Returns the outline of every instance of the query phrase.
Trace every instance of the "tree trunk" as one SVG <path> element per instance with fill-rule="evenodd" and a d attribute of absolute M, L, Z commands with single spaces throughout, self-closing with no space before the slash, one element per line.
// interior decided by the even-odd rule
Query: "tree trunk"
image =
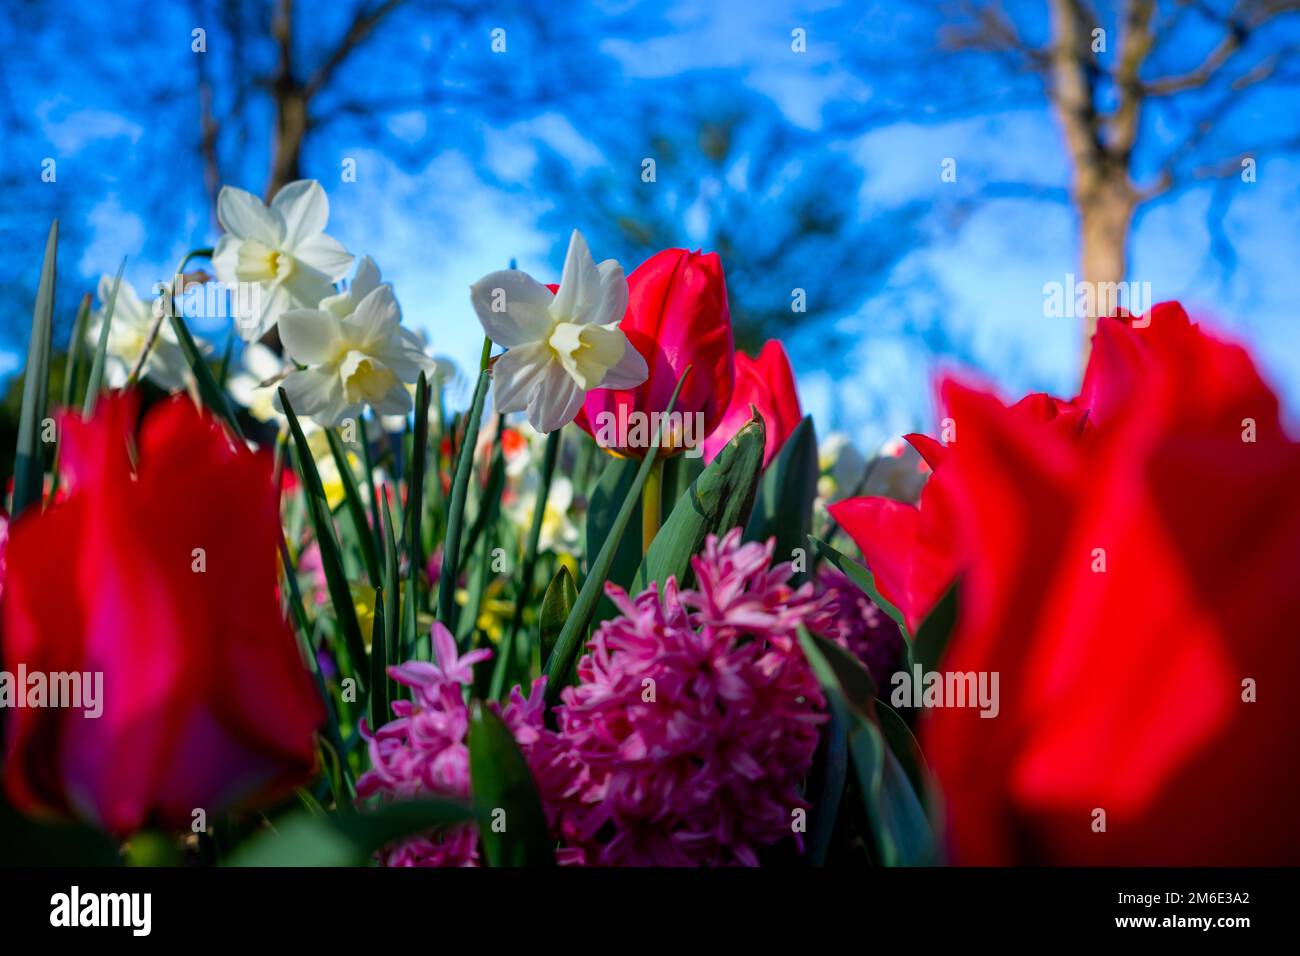
<path fill-rule="evenodd" d="M 269 203 L 283 185 L 301 178 L 301 155 L 307 127 L 306 99 L 301 89 L 291 87 L 275 91 L 276 123 L 270 172 L 265 194 L 265 201 Z"/>
<path fill-rule="evenodd" d="M 1079 196 L 1081 250 L 1083 281 L 1091 286 L 1093 307 L 1084 319 L 1084 355 L 1086 360 L 1099 316 L 1112 314 L 1119 305 L 1120 284 L 1127 280 L 1127 242 L 1137 202 L 1124 176 L 1118 183 L 1110 179 L 1100 182 L 1085 196 Z"/>

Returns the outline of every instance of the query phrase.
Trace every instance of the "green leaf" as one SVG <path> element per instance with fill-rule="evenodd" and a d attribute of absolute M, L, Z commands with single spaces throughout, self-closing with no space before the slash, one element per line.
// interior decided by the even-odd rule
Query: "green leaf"
<path fill-rule="evenodd" d="M 546 820 L 537 790 L 525 759 L 504 722 L 480 702 L 474 701 L 468 738 L 472 790 L 480 834 L 488 864 L 494 867 L 549 866 L 554 864 L 554 841 L 549 837 Z"/>
<path fill-rule="evenodd" d="M 78 379 L 80 378 L 85 350 L 84 340 L 86 333 L 86 326 L 91 308 L 92 296 L 87 292 L 79 304 L 69 344 L 61 397 L 61 406 L 66 409 L 72 409 L 76 400 Z"/>
<path fill-rule="evenodd" d="M 591 562 L 588 572 L 572 609 L 566 620 L 544 669 L 548 680 L 545 693 L 547 706 L 553 706 L 563 688 L 571 679 L 591 620 L 630 520 L 639 507 L 641 492 L 658 456 L 663 421 L 671 415 L 682 386 L 693 367 L 688 365 L 678 380 L 653 441 L 641 463 L 595 560 Z"/>
<path fill-rule="evenodd" d="M 918 741 L 900 715 L 891 707 L 878 698 L 875 702 L 875 711 L 882 734 L 906 775 L 924 805 L 926 795 L 930 790 L 930 774 Z"/>
<path fill-rule="evenodd" d="M 833 710 L 847 722 L 848 747 L 871 828 L 876 857 L 884 865 L 929 865 L 935 861 L 935 845 L 933 833 L 923 807 L 907 775 L 892 752 L 885 744 L 874 706 L 874 682 L 861 664 L 835 643 L 810 634 L 801 627 L 799 637 L 804 653 L 822 685 Z"/>
<path fill-rule="evenodd" d="M 746 541 L 761 541 L 776 537 L 774 553 L 777 561 L 791 560 L 795 550 L 807 548 L 807 538 L 812 529 L 813 509 L 819 475 L 817 438 L 811 417 L 805 417 L 787 439 L 778 454 L 764 472 L 745 533 Z"/>
<path fill-rule="evenodd" d="M 848 763 L 846 717 L 837 709 L 832 707 L 826 730 L 825 743 L 813 768 L 809 798 L 812 805 L 811 819 L 809 825 L 805 863 L 811 866 L 823 866 L 832 841 L 847 779 Z"/>
<path fill-rule="evenodd" d="M 345 447 L 333 428 L 324 430 L 343 485 L 345 506 L 354 529 L 372 587 L 379 587 L 383 582 L 378 554 L 372 530 L 369 525 L 364 503 Z"/>
<path fill-rule="evenodd" d="M 382 587 L 376 590 L 375 597 L 370 659 L 370 668 L 369 703 L 371 726 L 377 728 L 388 721 L 390 716 L 387 690 L 388 680 L 386 669 L 388 662 L 386 657 L 387 643 L 385 621 L 385 593 Z"/>
<path fill-rule="evenodd" d="M 49 231 L 33 314 L 33 322 L 24 375 L 24 383 L 15 458 L 11 515 L 16 517 L 29 506 L 40 502 L 44 488 L 44 446 L 40 436 L 47 408 L 55 290 L 58 237 L 58 220 L 54 219 Z"/>
<path fill-rule="evenodd" d="M 417 623 L 420 604 L 420 581 L 424 563 L 422 549 L 423 496 L 428 448 L 428 425 L 429 391 L 427 376 L 421 371 L 417 384 L 414 414 L 414 427 L 407 480 L 407 501 L 405 523 L 408 571 L 406 624 L 408 646 L 418 649 L 421 657 L 428 659 L 432 652 L 430 638 L 417 634 Z"/>
<path fill-rule="evenodd" d="M 100 831 L 80 823 L 60 823 L 40 821 L 24 817 L 0 796 L 0 866 L 120 866 L 122 862 L 116 842 Z"/>
<path fill-rule="evenodd" d="M 369 680 L 366 652 L 325 493 L 307 440 L 285 390 L 280 386 L 278 392 L 295 446 L 299 473 L 303 482 L 305 497 L 319 548 L 322 567 L 334 612 L 340 628 L 354 675 L 364 690 Z"/>
<path fill-rule="evenodd" d="M 589 572 L 611 532 L 630 490 L 636 482 L 641 463 L 631 458 L 610 458 L 598 480 L 589 500 L 585 529 L 585 555 Z M 642 559 L 641 526 L 642 503 L 638 493 L 627 527 L 620 539 L 607 575 L 608 580 L 624 588 L 630 588 Z M 593 617 L 597 622 L 613 616 L 617 611 L 602 591 Z M 601 456 L 609 457 L 602 451 Z"/>
<path fill-rule="evenodd" d="M 224 865 L 238 867 L 339 867 L 368 865 L 375 851 L 388 844 L 437 827 L 458 825 L 473 821 L 473 811 L 462 804 L 439 800 L 420 800 L 393 803 L 371 811 L 348 815 L 318 816 L 307 810 L 299 811 L 275 823 L 274 829 L 254 837 L 241 846 Z"/>
<path fill-rule="evenodd" d="M 112 286 L 108 300 L 105 306 L 82 408 L 83 418 L 89 418 L 93 412 L 102 386 L 103 376 L 107 358 L 107 347 L 109 335 L 115 311 L 115 304 L 126 262 L 125 257 L 120 265 Z"/>
<path fill-rule="evenodd" d="M 942 657 L 957 623 L 959 606 L 958 584 L 954 583 L 920 625 L 912 643 L 912 658 L 915 663 L 920 663 L 924 672 L 937 671 Z"/>
<path fill-rule="evenodd" d="M 186 360 L 194 375 L 199 395 L 204 404 L 227 424 L 235 435 L 242 440 L 243 434 L 225 392 L 217 382 L 179 313 L 171 310 L 169 317 L 179 345 Z"/>
<path fill-rule="evenodd" d="M 653 540 L 638 569 L 632 589 L 639 592 L 653 580 L 661 590 L 668 577 L 673 576 L 681 586 L 687 586 L 692 578 L 690 563 L 692 556 L 698 554 L 708 534 L 722 535 L 734 527 L 743 526 L 753 505 L 762 467 L 765 436 L 765 427 L 760 419 L 751 419 L 733 437 L 679 500 Z"/>
<path fill-rule="evenodd" d="M 400 566 L 393 518 L 387 502 L 387 491 L 380 514 L 385 546 L 384 593 L 386 602 L 385 611 L 385 637 L 384 656 L 387 663 L 398 663 L 402 658 L 400 653 L 403 622 L 400 598 Z M 395 687 L 389 678 L 389 687 L 386 693 L 390 701 L 395 698 Z"/>
<path fill-rule="evenodd" d="M 546 591 L 541 605 L 539 626 L 541 659 L 546 661 L 552 652 L 560 632 L 576 602 L 577 596 L 576 584 L 570 571 L 565 566 L 561 566 L 552 579 Z"/>
<path fill-rule="evenodd" d="M 813 536 L 808 537 L 820 551 L 824 557 L 843 573 L 892 619 L 897 623 L 905 636 L 909 634 L 902 612 L 881 595 L 874 582 L 871 572 L 865 567 L 837 550 L 826 542 Z"/>
<path fill-rule="evenodd" d="M 451 490 L 443 550 L 443 564 L 439 575 L 438 618 L 451 632 L 456 630 L 456 615 L 455 592 L 458 581 L 461 539 L 468 486 L 473 469 L 473 463 L 485 398 L 490 381 L 490 373 L 484 369 L 480 374 L 466 423 Z"/>

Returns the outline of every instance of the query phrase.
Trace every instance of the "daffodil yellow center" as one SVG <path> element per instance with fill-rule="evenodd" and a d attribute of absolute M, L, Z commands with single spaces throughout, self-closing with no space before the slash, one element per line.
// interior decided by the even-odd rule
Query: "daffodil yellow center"
<path fill-rule="evenodd" d="M 347 354 L 341 365 L 345 394 L 349 403 L 361 403 L 378 404 L 399 381 L 395 373 L 380 361 L 361 352 L 353 350 Z"/>
<path fill-rule="evenodd" d="M 239 280 L 251 282 L 268 282 L 278 279 L 285 279 L 292 273 L 294 266 L 293 257 L 270 247 L 256 240 L 245 240 L 239 245 L 236 275 Z"/>
<path fill-rule="evenodd" d="M 595 325 L 583 325 L 567 322 L 558 322 L 554 327 L 548 340 L 548 345 L 556 359 L 581 388 L 588 390 L 598 387 L 609 370 L 622 359 L 625 346 L 624 338 L 618 331 Z"/>

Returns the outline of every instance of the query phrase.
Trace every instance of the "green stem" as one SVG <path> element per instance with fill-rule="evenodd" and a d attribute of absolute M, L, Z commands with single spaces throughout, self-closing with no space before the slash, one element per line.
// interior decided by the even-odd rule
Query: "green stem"
<path fill-rule="evenodd" d="M 473 459 L 486 394 L 490 380 L 489 373 L 485 370 L 480 373 L 457 461 L 447 519 L 443 551 L 443 561 L 440 573 L 437 611 L 439 620 L 454 633 L 456 629 L 455 614 L 455 593 L 459 571 L 461 540 L 467 491 L 473 467 Z M 485 353 L 491 343 L 485 342 Z"/>
<path fill-rule="evenodd" d="M 648 552 L 651 544 L 660 527 L 663 483 L 663 458 L 656 458 L 644 485 L 642 499 L 642 545 L 643 555 Z"/>
<path fill-rule="evenodd" d="M 514 653 L 516 636 L 521 626 L 524 610 L 530 600 L 540 536 L 550 489 L 561 443 L 562 428 L 548 433 L 541 469 L 541 478 L 524 555 L 511 625 L 501 644 L 495 665 L 490 690 L 490 699 L 498 699 L 503 691 L 507 672 Z"/>

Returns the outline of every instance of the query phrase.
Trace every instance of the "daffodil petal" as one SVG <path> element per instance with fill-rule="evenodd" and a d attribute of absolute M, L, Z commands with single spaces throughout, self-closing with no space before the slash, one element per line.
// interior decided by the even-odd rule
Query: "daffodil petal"
<path fill-rule="evenodd" d="M 502 270 L 488 274 L 471 287 L 471 300 L 476 313 L 487 335 L 493 342 L 506 348 L 513 348 L 546 339 L 551 325 L 548 309 L 554 297 L 550 290 L 527 274 L 517 270 Z"/>

